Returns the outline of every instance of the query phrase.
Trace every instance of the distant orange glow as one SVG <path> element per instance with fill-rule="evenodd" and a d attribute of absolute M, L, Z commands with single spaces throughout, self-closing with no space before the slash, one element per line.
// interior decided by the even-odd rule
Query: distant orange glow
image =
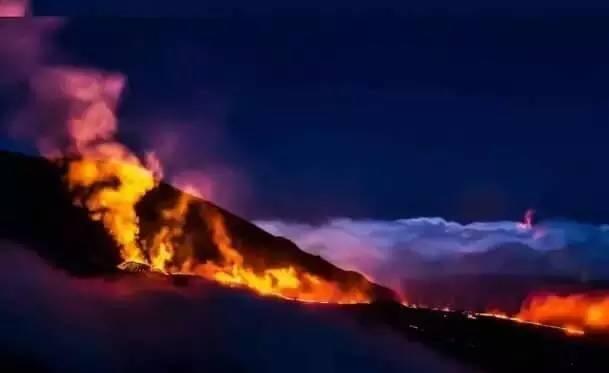
<path fill-rule="evenodd" d="M 424 305 L 411 304 L 406 302 L 401 302 L 402 306 L 414 309 L 425 309 L 446 312 L 450 312 L 464 314 L 467 319 L 474 320 L 481 318 L 493 318 L 521 324 L 525 324 L 545 328 L 561 331 L 567 335 L 572 336 L 581 336 L 585 334 L 584 329 L 574 325 L 564 325 L 560 326 L 549 323 L 545 323 L 527 320 L 518 316 L 510 316 L 501 311 L 495 310 L 480 313 L 455 311 L 447 307 L 441 308 L 430 308 Z"/>
<path fill-rule="evenodd" d="M 548 295 L 536 295 L 532 297 L 524 304 L 517 317 L 532 321 L 547 323 L 557 325 L 564 325 L 572 328 L 605 330 L 609 330 L 609 295 L 603 294 L 575 294 L 563 296 L 550 294 Z"/>

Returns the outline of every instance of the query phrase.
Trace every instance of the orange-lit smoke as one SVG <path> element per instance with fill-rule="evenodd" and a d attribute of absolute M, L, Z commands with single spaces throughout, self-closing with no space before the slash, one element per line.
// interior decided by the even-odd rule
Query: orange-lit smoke
<path fill-rule="evenodd" d="M 546 294 L 544 295 L 533 295 L 528 301 L 524 303 L 518 315 L 519 318 L 530 321 L 586 329 L 600 330 L 609 328 L 609 295 L 605 294 L 576 294 L 561 296 L 562 295 Z"/>
<path fill-rule="evenodd" d="M 127 261 L 146 262 L 145 256 L 137 241 L 139 228 L 135 205 L 156 183 L 154 168 L 146 167 L 140 159 L 127 148 L 113 139 L 117 129 L 117 121 L 114 111 L 124 83 L 123 77 L 119 75 L 102 73 L 95 71 L 66 69 L 48 70 L 48 78 L 60 87 L 64 98 L 69 102 L 68 109 L 67 128 L 70 139 L 68 152 L 77 158 L 69 163 L 66 177 L 70 188 L 78 197 L 77 202 L 89 210 L 93 219 L 101 221 L 115 239 L 120 248 L 123 259 Z M 157 162 L 152 162 L 155 168 L 159 167 Z"/>
<path fill-rule="evenodd" d="M 225 136 L 211 114 L 212 119 L 192 119 L 192 122 L 178 121 L 163 117 L 146 120 L 145 131 L 138 133 L 140 143 L 146 147 L 152 149 L 162 162 L 165 173 L 164 180 L 181 190 L 188 189 L 190 193 L 236 212 L 242 212 L 251 201 L 248 201 L 249 189 L 246 173 L 236 165 L 228 163 L 217 155 L 224 153 Z"/>

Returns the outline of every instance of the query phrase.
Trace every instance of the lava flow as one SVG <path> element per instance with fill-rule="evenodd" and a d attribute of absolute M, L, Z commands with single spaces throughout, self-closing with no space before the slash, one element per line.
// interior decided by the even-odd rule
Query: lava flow
<path fill-rule="evenodd" d="M 585 334 L 585 330 L 575 325 L 566 324 L 562 326 L 556 325 L 552 323 L 547 323 L 528 319 L 519 315 L 515 316 L 510 316 L 500 311 L 494 311 L 490 312 L 476 313 L 476 316 L 486 317 L 490 317 L 500 319 L 507 320 L 518 323 L 522 323 L 532 325 L 548 328 L 560 330 L 567 334 L 567 335 L 580 336 Z"/>
<path fill-rule="evenodd" d="M 151 152 L 143 161 L 126 147 L 113 139 L 117 129 L 117 122 L 114 110 L 123 86 L 123 78 L 118 75 L 101 73 L 97 71 L 67 69 L 49 69 L 47 78 L 60 88 L 64 99 L 70 104 L 67 125 L 70 143 L 68 152 L 71 156 L 67 166 L 66 181 L 75 198 L 75 203 L 86 208 L 91 218 L 102 223 L 118 245 L 123 262 L 118 268 L 146 268 L 167 274 L 177 273 L 201 276 L 231 286 L 247 287 L 265 295 L 273 295 L 296 300 L 311 302 L 356 303 L 369 302 L 365 283 L 344 287 L 301 269 L 296 265 L 268 268 L 258 272 L 248 267 L 242 255 L 233 245 L 222 216 L 214 211 L 202 211 L 202 216 L 210 232 L 211 238 L 219 254 L 218 259 L 201 261 L 183 237 L 186 218 L 193 197 L 184 192 L 175 205 L 162 211 L 163 224 L 149 240 L 140 243 L 140 228 L 136 205 L 147 193 L 159 184 L 162 171 L 158 161 Z"/>

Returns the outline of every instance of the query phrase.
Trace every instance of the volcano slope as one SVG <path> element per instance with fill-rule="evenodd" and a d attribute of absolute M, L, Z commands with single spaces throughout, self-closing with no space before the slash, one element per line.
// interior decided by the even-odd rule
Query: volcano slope
<path fill-rule="evenodd" d="M 117 246 L 100 223 L 91 220 L 84 209 L 76 206 L 66 188 L 62 166 L 46 160 L 3 152 L 0 156 L 2 212 L 0 216 L 0 239 L 11 244 L 0 244 L 0 324 L 6 327 L 0 335 L 0 364 L 6 368 L 31 368 L 41 371 L 197 371 L 220 372 L 317 371 L 413 371 L 417 372 L 468 371 L 473 367 L 488 371 L 528 371 L 532 369 L 562 371 L 588 371 L 603 361 L 609 349 L 605 336 L 566 336 L 563 331 L 460 313 L 408 308 L 400 305 L 392 291 L 368 281 L 358 273 L 341 270 L 319 257 L 305 253 L 288 240 L 270 235 L 248 222 L 206 201 L 195 199 L 193 211 L 202 209 L 221 214 L 235 246 L 248 264 L 256 269 L 272 266 L 292 265 L 346 288 L 364 285 L 371 304 L 304 304 L 271 297 L 261 297 L 244 289 L 227 288 L 203 278 L 179 275 L 168 276 L 149 271 L 131 273 L 116 269 L 121 260 Z M 149 239 L 163 222 L 162 210 L 180 197 L 180 191 L 162 183 L 146 195 L 137 206 L 143 241 Z M 187 217 L 185 232 L 198 259 L 214 258 L 218 251 L 200 214 L 192 213 Z"/>
<path fill-rule="evenodd" d="M 0 220 L 0 235 L 6 239 L 26 243 L 40 255 L 58 267 L 76 275 L 96 275 L 116 272 L 121 260 L 118 248 L 100 223 L 92 221 L 83 209 L 75 206 L 64 179 L 65 166 L 54 164 L 42 158 L 34 158 L 12 153 L 2 152 L 0 156 L 0 170 L 5 176 L 0 188 L 3 210 Z M 395 300 L 395 295 L 391 290 L 370 282 L 357 272 L 344 271 L 321 258 L 304 252 L 289 240 L 271 235 L 252 224 L 207 201 L 189 196 L 189 208 L 185 214 L 184 234 L 179 238 L 188 242 L 189 255 L 200 261 L 217 259 L 219 250 L 212 237 L 211 228 L 201 212 L 217 214 L 221 217 L 228 235 L 246 264 L 257 272 L 265 269 L 290 266 L 336 284 L 346 291 L 357 287 L 366 292 L 366 297 L 373 300 Z M 168 185 L 162 183 L 147 194 L 136 206 L 140 224 L 140 242 L 152 241 L 162 225 L 169 224 L 163 218 L 163 212 L 185 194 Z M 178 261 L 183 253 L 176 253 Z"/>
<path fill-rule="evenodd" d="M 112 371 L 151 371 L 261 372 L 402 371 L 470 371 L 459 364 L 415 343 L 406 341 L 387 331 L 371 330 L 345 315 L 340 307 L 326 304 L 307 304 L 270 297 L 261 297 L 245 289 L 228 288 L 209 280 L 190 276 L 168 276 L 154 271 L 130 272 L 118 270 L 117 266 L 121 261 L 116 245 L 99 222 L 92 221 L 85 210 L 75 205 L 64 184 L 62 166 L 41 159 L 3 152 L 0 156 L 0 170 L 5 176 L 1 189 L 3 212 L 0 216 L 0 323 L 4 327 L 0 337 L 0 364 L 4 371 L 20 369 L 49 372 Z M 394 301 L 393 291 L 368 282 L 361 274 L 341 270 L 321 258 L 302 252 L 290 241 L 270 235 L 252 224 L 200 199 L 194 208 L 212 209 L 222 215 L 235 244 L 248 263 L 255 267 L 290 264 L 345 287 L 366 282 L 370 300 Z M 163 205 L 178 197 L 180 192 L 167 185 L 161 185 L 142 200 L 138 208 L 142 226 L 142 240 L 150 236 L 160 222 Z M 201 259 L 214 256 L 215 249 L 204 221 L 193 213 L 187 224 L 196 253 Z"/>

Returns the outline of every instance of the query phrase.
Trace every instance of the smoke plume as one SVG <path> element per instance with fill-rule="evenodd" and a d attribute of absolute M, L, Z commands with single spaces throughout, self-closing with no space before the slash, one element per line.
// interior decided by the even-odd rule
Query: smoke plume
<path fill-rule="evenodd" d="M 65 53 L 53 38 L 66 21 L 61 18 L 28 17 L 28 2 L 24 0 L 0 0 L 0 17 L 11 17 L 0 20 L 0 103 L 2 108 L 14 108 L 7 113 L 0 112 L 1 128 L 14 140 L 10 148 L 38 152 L 49 157 L 59 157 L 74 150 L 81 152 L 83 141 L 90 144 L 121 137 L 117 121 L 123 119 L 101 113 L 115 110 L 119 104 L 120 93 L 129 80 L 119 72 L 107 72 L 89 66 L 77 67 L 65 63 Z M 221 122 L 224 115 L 221 104 L 216 104 L 212 97 L 207 97 L 211 103 L 198 106 L 206 108 L 190 121 L 176 120 L 166 115 L 157 115 L 154 107 L 147 108 L 145 117 L 130 117 L 121 125 L 136 144 L 123 141 L 136 151 L 133 155 L 142 158 L 154 148 L 155 160 L 162 162 L 165 180 L 175 186 L 197 192 L 200 196 L 236 211 L 242 210 L 249 192 L 245 172 L 215 155 L 225 142 Z M 81 126 L 84 119 L 96 125 Z M 87 111 L 94 114 L 85 116 Z"/>

